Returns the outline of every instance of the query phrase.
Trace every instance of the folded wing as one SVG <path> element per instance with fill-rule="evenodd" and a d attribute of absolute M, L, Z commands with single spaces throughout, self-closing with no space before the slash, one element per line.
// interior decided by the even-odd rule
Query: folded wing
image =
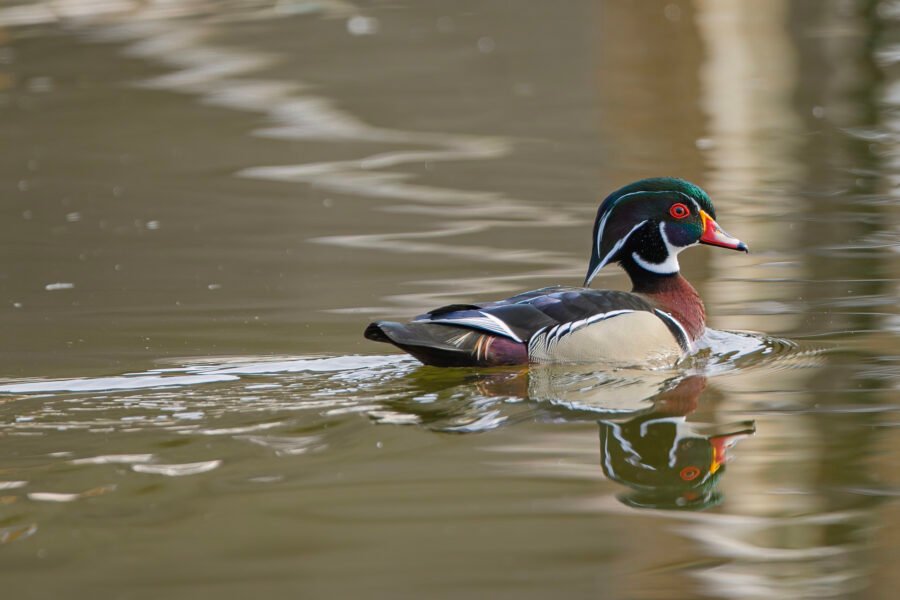
<path fill-rule="evenodd" d="M 427 364 L 447 366 L 518 364 L 530 361 L 590 361 L 618 358 L 626 362 L 643 357 L 641 345 L 652 347 L 652 354 L 681 352 L 686 348 L 687 338 L 677 321 L 656 309 L 640 296 L 624 292 L 581 288 L 551 287 L 524 293 L 501 301 L 480 304 L 444 306 L 417 317 L 408 324 L 385 322 L 372 323 L 366 331 L 366 338 L 393 343 Z"/>

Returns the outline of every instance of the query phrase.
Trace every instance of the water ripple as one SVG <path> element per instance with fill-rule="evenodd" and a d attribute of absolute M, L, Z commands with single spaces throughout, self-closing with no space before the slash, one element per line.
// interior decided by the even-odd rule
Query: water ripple
<path fill-rule="evenodd" d="M 462 291 L 455 280 L 441 280 L 432 292 L 393 295 L 385 299 L 402 306 L 439 303 L 443 297 L 464 291 L 471 293 L 495 293 L 515 288 L 508 281 L 546 276 L 546 267 L 580 273 L 581 261 L 567 254 L 455 244 L 450 238 L 502 228 L 556 228 L 583 223 L 584 216 L 563 206 L 531 203 L 499 193 L 438 187 L 413 182 L 417 175 L 391 170 L 405 165 L 492 160 L 511 154 L 513 141 L 495 136 L 412 131 L 375 126 L 338 107 L 328 98 L 312 94 L 305 82 L 250 77 L 255 73 L 284 59 L 280 56 L 224 47 L 209 42 L 215 31 L 214 23 L 145 21 L 114 24 L 89 30 L 89 40 L 126 43 L 125 55 L 159 63 L 173 71 L 140 82 L 139 86 L 195 95 L 204 104 L 263 115 L 273 124 L 253 131 L 253 135 L 277 140 L 313 140 L 342 143 L 411 146 L 415 149 L 384 151 L 350 160 L 244 167 L 235 176 L 304 185 L 363 198 L 401 200 L 410 204 L 381 208 L 392 212 L 425 213 L 432 217 L 424 230 L 370 234 L 329 234 L 309 241 L 359 249 L 459 257 L 470 260 L 539 265 L 542 269 L 508 278 L 473 278 Z"/>
<path fill-rule="evenodd" d="M 221 466 L 222 460 L 212 460 L 199 462 L 179 464 L 133 464 L 131 468 L 134 472 L 149 474 L 157 474 L 172 477 L 177 477 L 186 476 L 204 473 L 211 471 Z"/>

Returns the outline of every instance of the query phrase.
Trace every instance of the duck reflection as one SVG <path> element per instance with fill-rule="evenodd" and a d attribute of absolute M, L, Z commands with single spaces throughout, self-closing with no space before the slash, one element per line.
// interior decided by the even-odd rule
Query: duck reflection
<path fill-rule="evenodd" d="M 600 432 L 601 464 L 604 473 L 608 478 L 631 488 L 631 492 L 619 495 L 619 499 L 626 505 L 638 508 L 673 509 L 702 509 L 719 504 L 723 498 L 716 485 L 724 472 L 728 449 L 739 440 L 755 432 L 752 420 L 724 425 L 690 422 L 685 418 L 697 408 L 700 394 L 706 385 L 706 377 L 692 376 L 682 380 L 673 388 L 660 393 L 654 398 L 650 409 L 623 419 L 603 419 L 599 420 Z"/>
<path fill-rule="evenodd" d="M 556 422 L 597 421 L 599 427 L 601 468 L 607 478 L 628 487 L 629 491 L 616 496 L 629 507 L 680 510 L 701 510 L 721 503 L 722 495 L 716 487 L 725 471 L 730 449 L 740 440 L 756 432 L 754 422 L 711 423 L 689 418 L 701 405 L 700 398 L 707 385 L 706 376 L 641 370 L 600 370 L 584 367 L 552 365 L 532 365 L 530 369 L 500 370 L 478 374 L 462 371 L 454 375 L 425 367 L 412 375 L 413 394 L 388 404 L 403 418 L 396 422 L 407 422 L 411 412 L 420 424 L 433 430 L 451 433 L 475 433 L 526 421 Z"/>

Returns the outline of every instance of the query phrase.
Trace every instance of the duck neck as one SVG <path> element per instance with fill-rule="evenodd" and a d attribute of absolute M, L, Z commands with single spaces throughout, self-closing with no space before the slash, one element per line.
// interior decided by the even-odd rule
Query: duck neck
<path fill-rule="evenodd" d="M 648 271 L 629 258 L 621 263 L 632 281 L 632 292 L 644 296 L 656 307 L 670 314 L 682 324 L 692 341 L 702 336 L 705 329 L 705 307 L 697 291 L 678 271 L 662 274 Z"/>

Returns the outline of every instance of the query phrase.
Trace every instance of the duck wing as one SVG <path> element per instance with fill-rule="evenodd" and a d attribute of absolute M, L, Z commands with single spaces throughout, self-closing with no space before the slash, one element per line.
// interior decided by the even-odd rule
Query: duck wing
<path fill-rule="evenodd" d="M 642 297 L 632 293 L 610 290 L 554 286 L 528 292 L 503 300 L 493 302 L 467 305 L 454 304 L 438 308 L 415 318 L 413 322 L 427 322 L 476 329 L 507 337 L 525 343 L 540 331 L 556 327 L 570 329 L 622 314 L 638 311 L 656 313 L 655 307 Z"/>
<path fill-rule="evenodd" d="M 427 364 L 446 366 L 521 364 L 532 358 L 540 360 L 554 360 L 553 353 L 562 348 L 578 360 L 580 346 L 593 342 L 584 336 L 585 329 L 617 317 L 629 317 L 617 321 L 621 328 L 650 323 L 658 330 L 662 321 L 682 348 L 687 348 L 687 337 L 680 325 L 670 316 L 657 310 L 645 299 L 635 294 L 619 291 L 555 286 L 526 292 L 503 300 L 484 303 L 447 305 L 430 311 L 405 324 L 381 321 L 370 324 L 365 335 L 370 339 L 394 344 Z M 592 335 L 603 334 L 600 328 L 592 327 Z M 559 354 L 567 361 L 566 352 Z"/>

